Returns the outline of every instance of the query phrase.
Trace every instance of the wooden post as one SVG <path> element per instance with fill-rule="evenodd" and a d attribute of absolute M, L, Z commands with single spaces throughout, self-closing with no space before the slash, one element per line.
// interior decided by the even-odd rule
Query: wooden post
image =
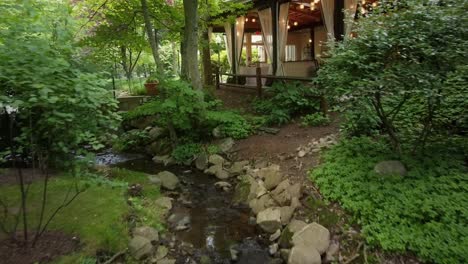
<path fill-rule="evenodd" d="M 259 63 L 257 63 L 256 72 L 256 83 L 257 93 L 258 97 L 262 98 L 262 84 L 261 73 L 261 69 Z"/>
<path fill-rule="evenodd" d="M 324 116 L 327 116 L 328 114 L 328 104 L 326 99 L 324 95 L 321 95 L 320 98 L 320 107 L 322 112 Z"/>
<path fill-rule="evenodd" d="M 220 75 L 219 66 L 217 66 L 215 72 L 215 81 L 216 89 L 220 89 Z"/>

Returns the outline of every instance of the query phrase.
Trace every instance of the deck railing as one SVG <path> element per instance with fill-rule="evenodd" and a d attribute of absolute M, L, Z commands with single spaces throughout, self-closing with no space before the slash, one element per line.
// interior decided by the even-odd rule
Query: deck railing
<path fill-rule="evenodd" d="M 256 66 L 256 74 L 239 74 L 221 73 L 217 67 L 215 73 L 215 77 L 216 89 L 220 89 L 221 85 L 226 86 L 242 88 L 248 89 L 252 89 L 256 90 L 258 98 L 263 96 L 263 89 L 268 87 L 263 86 L 262 79 L 266 79 L 284 81 L 299 81 L 308 83 L 312 83 L 313 77 L 305 77 L 285 76 L 281 76 L 269 75 L 261 74 L 261 68 Z M 255 86 L 251 86 L 238 84 L 238 77 L 252 78 L 256 79 Z M 320 107 L 322 112 L 326 115 L 328 111 L 328 104 L 326 100 L 324 95 L 315 96 L 320 100 Z M 234 77 L 235 83 L 221 83 L 222 75 Z"/>

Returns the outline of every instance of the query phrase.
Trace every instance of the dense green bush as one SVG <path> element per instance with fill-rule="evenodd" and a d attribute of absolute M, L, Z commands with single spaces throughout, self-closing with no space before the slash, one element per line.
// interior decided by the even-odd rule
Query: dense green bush
<path fill-rule="evenodd" d="M 319 101 L 315 99 L 318 91 L 312 87 L 306 86 L 299 82 L 278 83 L 273 84 L 271 88 L 267 89 L 267 93 L 271 94 L 271 97 L 264 99 L 256 99 L 253 104 L 254 108 L 257 113 L 263 114 L 268 116 L 268 123 L 273 124 L 283 124 L 288 122 L 296 115 L 304 113 L 308 113 L 319 110 Z"/>
<path fill-rule="evenodd" d="M 113 145 L 113 149 L 119 152 L 138 152 L 150 142 L 150 138 L 147 131 L 143 130 L 131 130 L 124 133 L 114 140 Z"/>
<path fill-rule="evenodd" d="M 355 138 L 341 143 L 326 153 L 323 165 L 311 171 L 310 176 L 326 198 L 337 201 L 347 210 L 351 212 L 360 225 L 367 240 L 371 245 L 380 245 L 383 249 L 403 252 L 407 250 L 413 251 L 424 260 L 439 263 L 468 263 L 468 257 L 468 207 L 468 176 L 463 161 L 463 155 L 457 155 L 458 151 L 441 151 L 440 145 L 431 150 L 431 155 L 418 157 L 411 155 L 403 155 L 402 160 L 408 170 L 407 177 L 378 176 L 373 169 L 377 162 L 397 158 L 384 143 L 367 138 Z"/>
<path fill-rule="evenodd" d="M 382 10 L 377 8 L 365 18 L 361 18 L 355 28 L 357 37 L 345 41 L 332 48 L 331 55 L 319 72 L 318 80 L 325 93 L 343 105 L 347 116 L 348 123 L 345 127 L 352 133 L 372 134 L 376 129 L 386 134 L 395 150 L 401 152 L 402 145 L 409 144 L 414 150 L 423 149 L 427 142 L 440 140 L 467 131 L 468 117 L 465 104 L 468 99 L 467 72 L 466 62 L 468 58 L 468 18 L 466 14 L 468 7 L 467 0 L 456 1 L 452 0 L 438 1 L 410 0 L 402 7 Z"/>
<path fill-rule="evenodd" d="M 219 127 L 221 134 L 228 137 L 232 137 L 236 139 L 247 137 L 252 131 L 252 127 L 249 123 L 243 116 L 236 112 L 223 110 L 219 107 L 223 104 L 219 100 L 215 100 L 199 91 L 194 90 L 189 84 L 181 80 L 163 80 L 160 85 L 161 89 L 161 94 L 154 99 L 124 114 L 124 119 L 127 121 L 141 117 L 152 116 L 157 116 L 156 125 L 168 128 L 172 126 L 174 131 L 177 135 L 183 135 L 187 138 L 191 138 L 191 141 L 197 141 L 206 139 L 210 137 L 214 128 Z"/>
<path fill-rule="evenodd" d="M 301 118 L 301 125 L 304 126 L 322 126 L 330 124 L 331 120 L 330 120 L 329 116 L 325 116 L 321 113 L 315 113 L 313 114 L 309 114 L 302 117 Z"/>
<path fill-rule="evenodd" d="M 182 163 L 186 162 L 187 161 L 191 161 L 199 154 L 203 151 L 203 148 L 201 144 L 195 143 L 187 143 L 185 144 L 181 144 L 176 147 L 173 151 L 171 155 L 177 162 Z"/>

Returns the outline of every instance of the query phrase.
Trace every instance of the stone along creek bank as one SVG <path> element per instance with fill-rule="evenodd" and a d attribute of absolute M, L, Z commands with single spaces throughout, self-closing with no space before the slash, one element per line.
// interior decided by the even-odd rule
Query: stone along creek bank
<path fill-rule="evenodd" d="M 201 155 L 193 161 L 194 170 L 185 170 L 172 166 L 173 161 L 167 156 L 157 156 L 152 159 L 155 163 L 165 165 L 167 170 L 148 177 L 151 181 L 162 186 L 166 196 L 156 202 L 166 211 L 167 223 L 174 235 L 166 234 L 158 243 L 143 233 L 135 230 L 129 247 L 135 258 L 155 263 L 177 263 L 202 263 L 280 263 L 305 264 L 326 263 L 332 260 L 337 250 L 330 242 L 330 232 L 324 227 L 316 223 L 308 223 L 293 218 L 295 211 L 302 207 L 301 200 L 302 192 L 300 183 L 292 184 L 281 175 L 279 165 L 245 161 L 231 162 L 219 155 Z M 145 160 L 146 166 L 124 166 L 154 174 L 154 163 Z"/>

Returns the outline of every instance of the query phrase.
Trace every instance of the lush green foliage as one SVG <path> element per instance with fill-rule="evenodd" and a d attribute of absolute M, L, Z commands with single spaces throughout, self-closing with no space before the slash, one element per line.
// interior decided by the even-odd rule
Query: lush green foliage
<path fill-rule="evenodd" d="M 466 263 L 468 259 L 468 239 L 468 210 L 466 206 L 468 202 L 468 177 L 463 162 L 463 155 L 457 156 L 455 149 L 448 151 L 441 151 L 442 144 L 431 149 L 431 154 L 423 157 L 403 156 L 402 160 L 408 169 L 408 176 L 402 177 L 377 175 L 373 169 L 377 162 L 397 158 L 384 143 L 374 141 L 368 138 L 356 138 L 343 142 L 326 153 L 323 165 L 311 172 L 311 177 L 326 198 L 339 201 L 343 208 L 352 212 L 362 228 L 368 242 L 373 245 L 380 244 L 385 250 L 400 251 L 411 250 L 418 254 L 421 258 L 438 263 Z"/>
<path fill-rule="evenodd" d="M 135 129 L 121 134 L 118 138 L 115 139 L 113 145 L 113 149 L 119 152 L 137 152 L 143 147 L 150 143 L 150 138 L 147 131 L 143 130 L 137 130 Z"/>
<path fill-rule="evenodd" d="M 165 80 L 160 83 L 161 95 L 152 100 L 124 114 L 124 119 L 128 121 L 134 119 L 149 116 L 157 116 L 155 123 L 159 126 L 164 127 L 173 126 L 177 134 L 184 134 L 184 136 L 196 141 L 201 139 L 202 140 L 210 136 L 214 128 L 219 127 L 221 134 L 238 139 L 247 137 L 252 131 L 252 127 L 243 116 L 235 112 L 222 110 L 220 108 L 220 101 L 216 100 L 209 100 L 208 96 L 199 91 L 194 90 L 189 84 L 181 80 Z"/>
<path fill-rule="evenodd" d="M 16 146 L 26 155 L 33 152 L 37 155 L 44 155 L 57 166 L 66 164 L 70 160 L 69 156 L 82 150 L 85 143 L 96 150 L 104 146 L 100 143 L 108 138 L 108 133 L 116 128 L 117 115 L 114 111 L 117 103 L 111 98 L 111 93 L 105 89 L 105 83 L 99 74 L 85 72 L 81 69 L 79 57 L 76 56 L 73 38 L 73 24 L 66 4 L 48 5 L 43 1 L 25 2 L 21 5 L 17 5 L 12 1 L 5 1 L 0 6 L 0 53 L 0 108 L 10 107 L 16 110 L 15 125 L 21 129 L 15 139 Z"/>
<path fill-rule="evenodd" d="M 251 134 L 252 128 L 250 124 L 243 116 L 236 112 L 230 111 L 224 111 L 207 111 L 205 117 L 204 124 L 208 127 L 217 127 L 220 129 L 220 133 L 224 136 L 231 137 L 237 139 L 245 138 Z"/>
<path fill-rule="evenodd" d="M 269 99 L 257 99 L 254 103 L 254 108 L 256 112 L 266 115 L 268 115 L 268 123 L 273 124 L 283 124 L 289 122 L 291 118 L 298 114 L 304 113 L 308 113 L 319 110 L 319 103 L 314 99 L 317 94 L 317 92 L 314 87 L 306 86 L 299 82 L 294 82 L 292 83 L 288 82 L 286 83 L 275 83 L 271 88 L 266 91 L 272 95 Z"/>
<path fill-rule="evenodd" d="M 379 14 L 382 10 L 378 8 L 366 18 L 360 19 L 355 30 L 358 37 L 346 40 L 332 49 L 331 56 L 319 72 L 319 82 L 325 90 L 325 94 L 329 95 L 337 101 L 341 100 L 348 117 L 348 122 L 355 123 L 347 126 L 351 133 L 362 132 L 370 134 L 376 127 L 388 135 L 395 150 L 401 151 L 401 143 L 411 143 L 414 148 L 424 147 L 426 142 L 432 139 L 436 140 L 466 131 L 468 123 L 467 119 L 466 104 L 468 94 L 466 62 L 468 58 L 468 19 L 466 15 L 468 3 L 466 0 L 458 1 L 425 1 L 414 0 L 405 2 L 404 7 L 387 9 L 385 15 Z"/>
<path fill-rule="evenodd" d="M 185 144 L 181 144 L 176 147 L 172 152 L 172 156 L 177 162 L 182 163 L 189 161 L 193 161 L 193 160 L 198 154 L 202 152 L 202 145 L 197 143 L 189 143 Z"/>
<path fill-rule="evenodd" d="M 330 120 L 329 116 L 325 116 L 321 113 L 315 113 L 313 114 L 309 114 L 302 117 L 301 118 L 301 125 L 306 126 L 322 126 L 330 124 L 331 121 Z"/>

